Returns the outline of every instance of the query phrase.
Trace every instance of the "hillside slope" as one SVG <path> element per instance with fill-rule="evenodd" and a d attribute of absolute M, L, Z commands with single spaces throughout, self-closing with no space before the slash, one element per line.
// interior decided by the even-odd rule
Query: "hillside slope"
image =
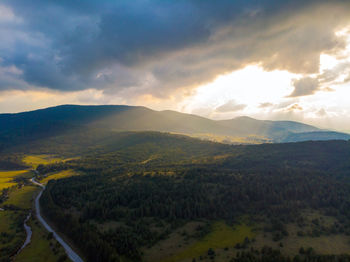
<path fill-rule="evenodd" d="M 214 138 L 218 136 L 227 137 L 229 142 L 242 141 L 249 137 L 252 142 L 258 139 L 262 141 L 277 142 L 281 142 L 313 140 L 323 140 L 350 139 L 350 135 L 342 133 L 325 131 L 312 126 L 290 121 L 270 121 L 258 120 L 246 117 L 241 117 L 229 120 L 217 121 L 194 115 L 181 113 L 173 111 L 155 111 L 144 107 L 124 106 L 88 106 L 64 105 L 55 107 L 33 111 L 14 114 L 0 114 L 0 148 L 7 148 L 6 147 L 66 134 L 78 134 L 87 130 L 93 130 L 97 135 L 111 131 L 155 131 L 176 133 L 197 136 L 208 134 Z"/>

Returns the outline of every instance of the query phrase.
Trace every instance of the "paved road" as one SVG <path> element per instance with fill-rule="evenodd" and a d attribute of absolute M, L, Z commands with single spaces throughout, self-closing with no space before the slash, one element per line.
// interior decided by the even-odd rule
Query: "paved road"
<path fill-rule="evenodd" d="M 39 183 L 33 178 L 32 177 L 31 182 L 41 187 L 42 187 L 42 189 L 38 195 L 35 200 L 35 203 L 36 215 L 38 219 L 48 231 L 53 233 L 54 238 L 63 246 L 68 257 L 74 262 L 83 262 L 82 258 L 76 253 L 71 249 L 71 248 L 48 224 L 41 215 L 39 201 L 43 191 L 45 190 L 45 186 L 43 184 Z"/>

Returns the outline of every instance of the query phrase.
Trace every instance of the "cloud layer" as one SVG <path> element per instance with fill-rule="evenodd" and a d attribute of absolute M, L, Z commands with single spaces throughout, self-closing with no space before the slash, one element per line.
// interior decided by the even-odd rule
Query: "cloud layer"
<path fill-rule="evenodd" d="M 230 0 L 216 1 L 183 0 L 173 1 L 146 0 L 124 1 L 47 1 L 5 0 L 0 3 L 0 32 L 2 40 L 0 44 L 0 90 L 44 88 L 63 91 L 74 91 L 94 88 L 99 89 L 108 94 L 122 94 L 132 96 L 149 94 L 156 97 L 169 97 L 177 89 L 189 89 L 212 80 L 218 75 L 242 68 L 251 63 L 258 63 L 267 70 L 281 69 L 300 74 L 313 74 L 319 72 L 319 58 L 321 53 L 337 54 L 345 47 L 344 37 L 335 34 L 335 31 L 349 24 L 350 1 L 280 1 L 272 0 L 258 1 Z M 314 84 L 302 88 L 306 83 L 298 82 L 293 96 L 306 94 L 315 91 Z M 332 78 L 336 72 L 329 72 L 323 79 Z M 125 92 L 128 88 L 133 92 Z"/>

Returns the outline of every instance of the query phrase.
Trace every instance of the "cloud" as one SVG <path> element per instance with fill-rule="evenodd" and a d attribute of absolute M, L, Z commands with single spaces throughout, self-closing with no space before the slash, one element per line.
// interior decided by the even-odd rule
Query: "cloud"
<path fill-rule="evenodd" d="M 319 74 L 318 78 L 321 83 L 326 84 L 332 83 L 333 84 L 341 84 L 344 82 L 346 82 L 346 78 L 343 80 L 339 80 L 339 78 L 340 76 L 349 74 L 350 76 L 350 62 L 346 61 L 338 64 L 334 67 L 330 69 L 325 70 L 320 74 Z"/>
<path fill-rule="evenodd" d="M 294 79 L 292 82 L 292 83 L 294 87 L 294 91 L 288 96 L 290 97 L 294 97 L 305 96 L 313 94 L 317 91 L 319 90 L 319 83 L 318 79 L 309 77 L 303 77 L 305 78 L 298 79 Z"/>
<path fill-rule="evenodd" d="M 14 23 L 20 22 L 20 19 L 16 18 L 11 9 L 11 8 L 1 5 L 0 6 L 0 24 L 7 23 L 11 23 L 16 22 Z"/>
<path fill-rule="evenodd" d="M 319 109 L 316 113 L 316 115 L 320 117 L 324 117 L 327 116 L 327 113 L 325 109 L 323 108 Z"/>
<path fill-rule="evenodd" d="M 227 112 L 232 112 L 239 111 L 247 107 L 247 105 L 237 103 L 235 100 L 231 100 L 220 106 L 215 109 L 216 112 L 226 113 Z"/>
<path fill-rule="evenodd" d="M 271 107 L 274 105 L 272 103 L 268 102 L 263 102 L 265 103 L 260 103 L 259 108 L 266 108 Z"/>
<path fill-rule="evenodd" d="M 336 90 L 332 88 L 331 88 L 327 86 L 327 87 L 322 88 L 321 90 L 325 92 L 333 92 Z"/>
<path fill-rule="evenodd" d="M 302 108 L 299 104 L 294 104 L 287 108 L 287 111 L 297 111 L 295 110 L 299 111 L 302 111 L 303 110 L 303 106 Z"/>
<path fill-rule="evenodd" d="M 347 77 L 344 79 L 344 83 L 350 82 L 350 72 Z"/>
<path fill-rule="evenodd" d="M 144 0 L 126 1 L 68 1 L 49 1 L 3 0 L 0 10 L 4 15 L 6 21 L 0 24 L 0 32 L 2 39 L 0 46 L 0 56 L 3 60 L 3 66 L 13 66 L 21 70 L 22 74 L 11 77 L 26 84 L 22 88 L 38 87 L 64 91 L 99 89 L 108 94 L 150 95 L 161 98 L 169 97 L 178 89 L 190 89 L 213 80 L 216 76 L 242 68 L 251 63 L 258 63 L 267 70 L 279 69 L 302 74 L 318 73 L 320 53 L 336 54 L 345 47 L 345 38 L 334 34 L 336 29 L 344 27 L 350 23 L 348 13 L 350 3 L 342 0 L 329 2 L 321 0 L 301 1 L 278 1 L 274 0 L 254 1 L 232 0 L 214 1 L 181 0 L 175 1 Z M 17 86 L 6 84 L 2 88 L 13 89 Z M 125 92 L 127 88 L 134 92 Z"/>

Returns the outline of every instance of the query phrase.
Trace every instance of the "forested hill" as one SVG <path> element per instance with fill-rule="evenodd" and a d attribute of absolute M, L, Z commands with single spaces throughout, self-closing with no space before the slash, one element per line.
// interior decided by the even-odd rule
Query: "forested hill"
<path fill-rule="evenodd" d="M 305 124 L 289 121 L 263 121 L 245 117 L 241 117 L 230 120 L 216 121 L 194 115 L 181 113 L 173 111 L 155 111 L 144 107 L 122 106 L 89 106 L 63 105 L 39 110 L 14 114 L 0 114 L 0 149 L 6 147 L 59 136 L 77 134 L 88 131 L 93 132 L 97 135 L 112 131 L 155 131 L 176 133 L 208 138 L 212 138 L 215 142 L 219 136 L 224 141 L 232 142 L 236 141 L 245 143 L 256 142 L 281 142 L 315 140 L 350 139 L 350 135 L 342 133 L 325 131 Z"/>
<path fill-rule="evenodd" d="M 142 252 L 165 240 L 175 232 L 177 227 L 183 223 L 198 221 L 227 221 L 234 224 L 239 218 L 245 217 L 251 219 L 255 224 L 264 223 L 263 235 L 272 234 L 273 240 L 267 243 L 278 243 L 287 241 L 290 230 L 286 225 L 293 225 L 302 235 L 295 239 L 302 242 L 305 235 L 315 237 L 342 234 L 350 235 L 350 193 L 349 189 L 350 155 L 350 141 L 312 141 L 295 143 L 233 146 L 201 141 L 183 136 L 149 132 L 135 133 L 125 133 L 111 152 L 92 151 L 90 155 L 69 162 L 38 167 L 39 171 L 43 174 L 62 169 L 73 169 L 86 174 L 49 182 L 45 191 L 41 202 L 44 212 L 62 232 L 69 236 L 84 254 L 88 261 L 123 261 L 126 257 L 132 261 L 146 261 Z M 325 227 L 318 223 L 312 231 L 304 226 L 306 219 L 302 212 L 311 209 L 340 222 L 335 225 Z M 238 260 L 241 261 L 292 261 L 286 258 L 275 260 L 270 258 L 262 260 Z M 349 261 L 347 260 L 316 260 L 293 260 L 296 261 Z M 264 245 L 265 236 L 259 243 Z M 104 230 L 104 225 L 108 225 L 108 230 Z M 292 244 L 301 246 L 300 242 Z M 246 252 L 250 249 L 242 248 Z"/>

